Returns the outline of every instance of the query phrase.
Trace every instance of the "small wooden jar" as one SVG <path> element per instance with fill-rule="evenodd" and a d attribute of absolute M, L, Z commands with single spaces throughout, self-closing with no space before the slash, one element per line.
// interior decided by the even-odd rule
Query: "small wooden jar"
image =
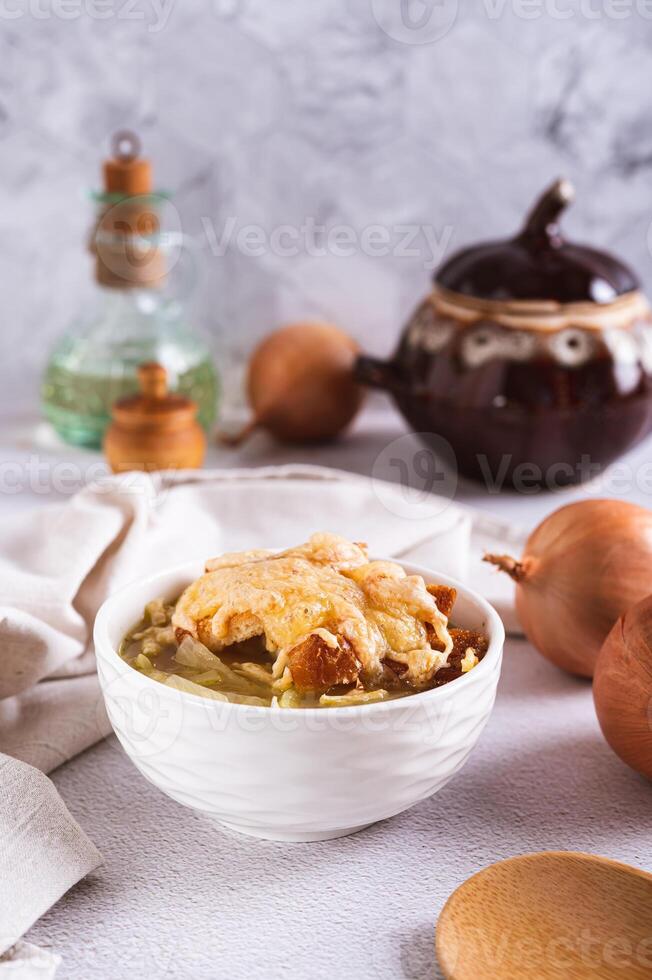
<path fill-rule="evenodd" d="M 104 442 L 104 452 L 114 473 L 135 470 L 147 471 L 201 467 L 204 458 L 206 443 L 203 431 L 196 420 L 197 404 L 188 398 L 168 392 L 166 370 L 158 363 L 145 363 L 138 368 L 140 394 L 117 400 L 112 409 L 112 423 L 107 431 Z"/>

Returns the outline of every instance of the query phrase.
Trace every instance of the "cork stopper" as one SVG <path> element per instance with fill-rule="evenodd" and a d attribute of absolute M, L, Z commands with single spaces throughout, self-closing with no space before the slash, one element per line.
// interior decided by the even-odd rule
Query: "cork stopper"
<path fill-rule="evenodd" d="M 152 170 L 150 161 L 140 156 L 141 150 L 140 138 L 133 132 L 126 130 L 122 130 L 115 133 L 112 139 L 112 149 L 113 157 L 104 162 L 103 169 L 105 189 L 106 193 L 130 196 L 137 195 L 146 195 L 152 193 Z"/>
<path fill-rule="evenodd" d="M 91 239 L 90 248 L 96 257 L 96 279 L 101 285 L 113 288 L 154 288 L 164 285 L 167 271 L 165 257 L 158 238 L 160 229 L 159 206 L 152 187 L 152 170 L 150 162 L 140 156 L 141 146 L 138 135 L 125 130 L 114 133 L 112 144 L 113 157 L 104 163 L 105 199 L 102 204 Z"/>

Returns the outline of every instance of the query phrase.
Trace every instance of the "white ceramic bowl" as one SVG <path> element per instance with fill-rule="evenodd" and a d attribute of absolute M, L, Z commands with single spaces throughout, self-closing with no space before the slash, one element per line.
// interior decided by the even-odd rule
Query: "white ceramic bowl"
<path fill-rule="evenodd" d="M 343 836 L 402 811 L 437 792 L 460 769 L 476 743 L 492 709 L 501 666 L 504 632 L 499 616 L 485 600 L 449 577 L 403 562 L 406 572 L 422 575 L 426 581 L 453 585 L 458 591 L 454 620 L 458 625 L 487 632 L 490 641 L 487 655 L 472 671 L 442 687 L 397 700 L 353 707 L 289 710 L 224 703 L 177 691 L 148 678 L 122 661 L 117 652 L 122 637 L 140 619 L 145 604 L 154 597 L 174 598 L 204 570 L 194 562 L 129 585 L 106 600 L 97 615 L 94 634 L 99 676 L 110 721 L 125 751 L 142 774 L 169 796 L 187 806 L 210 815 L 227 827 L 260 838 L 288 841 L 316 841 Z"/>

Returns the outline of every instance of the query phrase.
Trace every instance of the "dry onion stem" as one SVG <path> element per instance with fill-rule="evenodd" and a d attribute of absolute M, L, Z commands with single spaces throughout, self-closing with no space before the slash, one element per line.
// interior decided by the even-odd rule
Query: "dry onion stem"
<path fill-rule="evenodd" d="M 503 555 L 486 555 L 485 560 L 497 566 L 516 582 L 516 611 L 527 638 L 543 655 L 559 666 L 575 674 L 592 677 L 601 646 L 619 616 L 637 602 L 652 592 L 652 513 L 633 504 L 614 500 L 587 500 L 562 507 L 545 519 L 528 538 L 523 557 L 519 560 Z"/>
<path fill-rule="evenodd" d="M 628 611 L 614 626 L 603 646 L 597 662 L 593 687 L 594 699 L 599 722 L 606 740 L 623 761 L 640 773 L 652 779 L 652 597 L 648 597 Z"/>
<path fill-rule="evenodd" d="M 279 329 L 265 338 L 252 354 L 248 368 L 247 391 L 254 418 L 235 436 L 220 435 L 221 442 L 234 446 L 242 444 L 256 428 L 264 428 L 281 442 L 292 443 L 320 442 L 335 438 L 351 421 L 359 409 L 364 394 L 353 378 L 353 367 L 358 351 L 357 345 L 346 333 L 331 324 L 321 323 L 298 323 Z"/>

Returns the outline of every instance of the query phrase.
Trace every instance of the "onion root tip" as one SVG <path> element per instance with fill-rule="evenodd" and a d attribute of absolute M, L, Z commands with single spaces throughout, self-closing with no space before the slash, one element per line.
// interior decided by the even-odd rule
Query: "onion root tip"
<path fill-rule="evenodd" d="M 506 573 L 516 582 L 522 582 L 526 577 L 527 573 L 523 563 L 508 555 L 498 555 L 486 553 L 482 560 L 495 566 L 501 571 Z"/>

